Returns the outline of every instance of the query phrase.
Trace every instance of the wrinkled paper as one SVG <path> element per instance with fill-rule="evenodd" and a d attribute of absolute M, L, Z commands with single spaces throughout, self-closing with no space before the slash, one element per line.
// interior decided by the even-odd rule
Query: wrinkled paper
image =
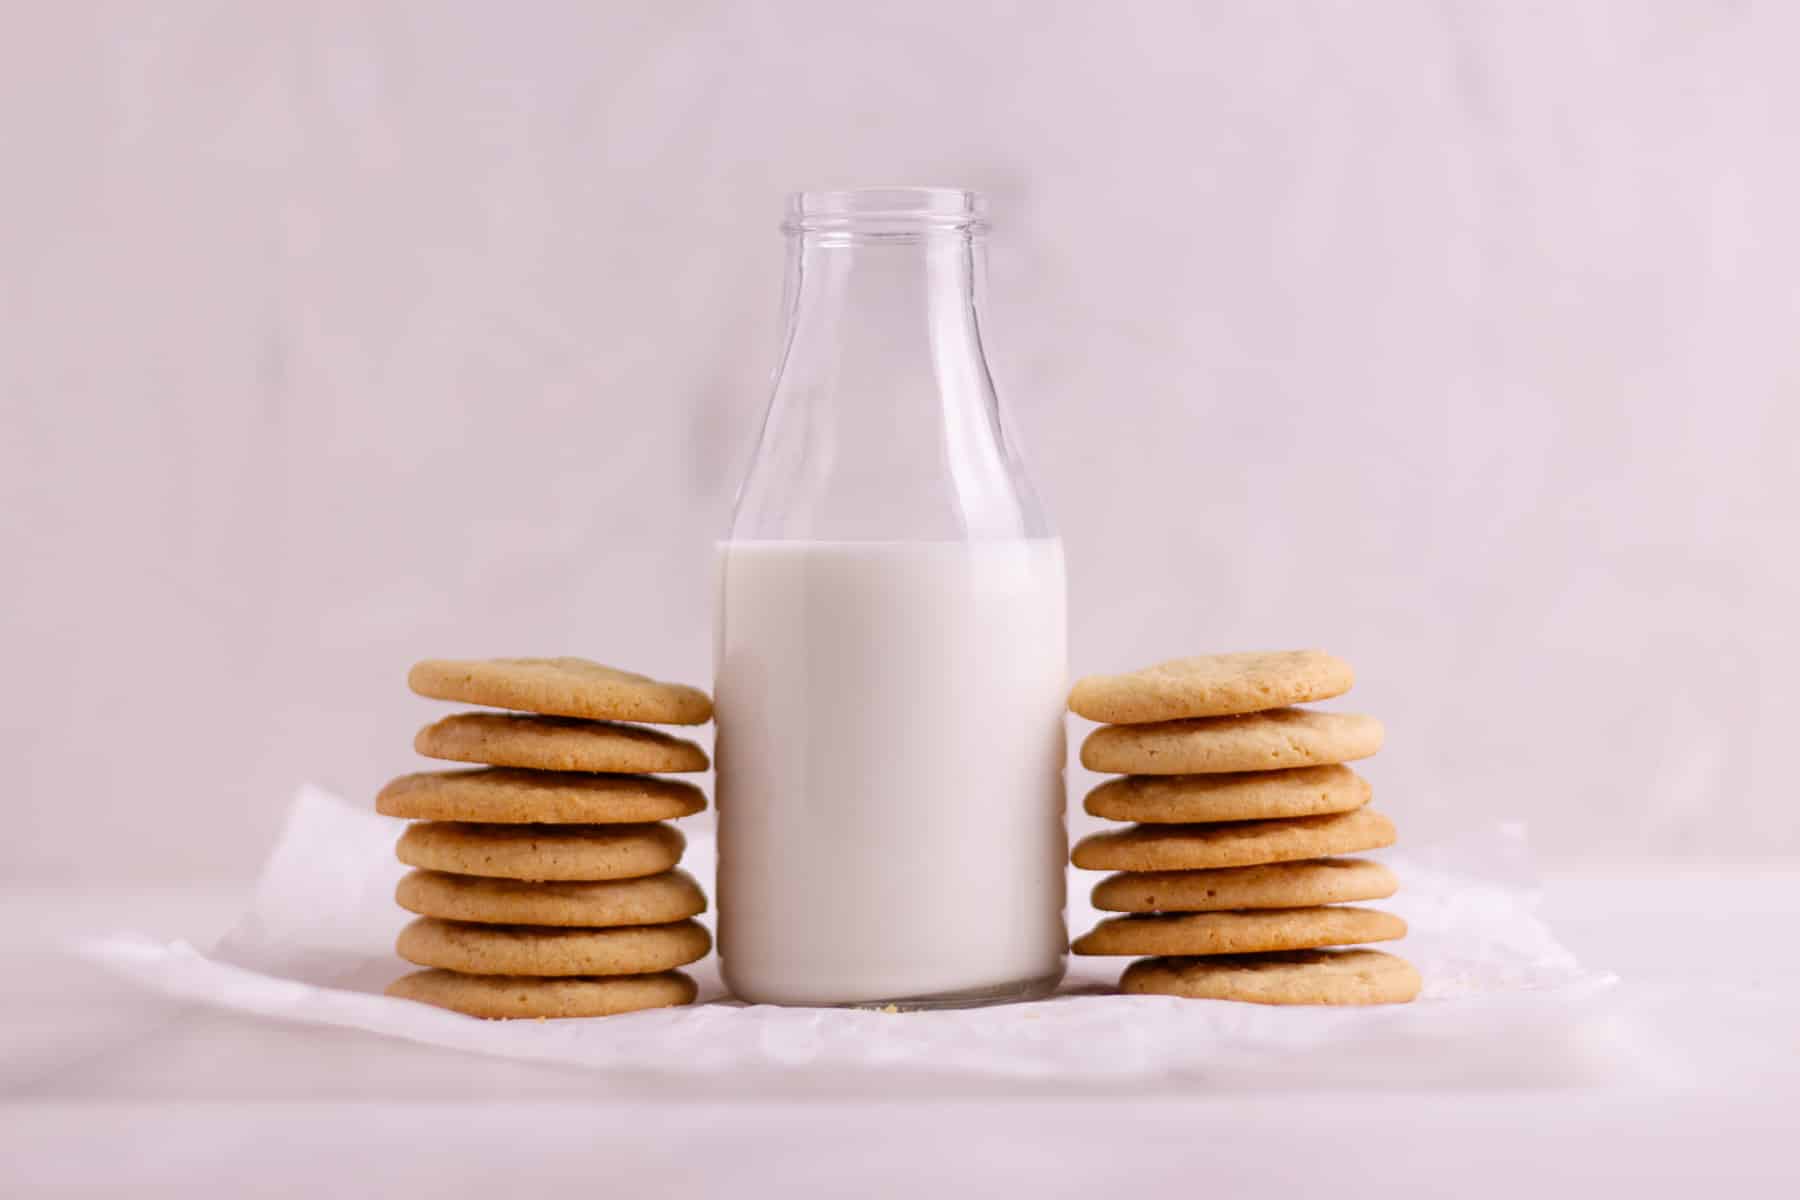
<path fill-rule="evenodd" d="M 1610 1012 L 1610 974 L 1583 968 L 1534 913 L 1535 888 L 1522 829 L 1501 825 L 1425 851 L 1382 855 L 1403 881 L 1399 895 L 1382 904 L 1407 918 L 1412 931 L 1395 949 L 1420 967 L 1426 990 L 1414 1004 L 1375 1008 L 1280 1007 L 1109 994 L 1126 959 L 1072 959 L 1069 978 L 1056 996 L 1035 1002 L 936 1013 L 747 1006 L 726 998 L 712 959 L 685 969 L 701 983 L 699 1004 L 593 1020 L 485 1021 L 382 995 L 385 984 L 411 968 L 393 956 L 393 937 L 410 916 L 393 904 L 393 887 L 404 871 L 391 850 L 404 824 L 308 786 L 300 791 L 250 904 L 235 928 L 211 951 L 128 933 L 85 939 L 78 953 L 156 992 L 197 1004 L 294 1021 L 345 1027 L 473 1052 L 609 1070 L 679 1074 L 762 1069 L 801 1073 L 871 1070 L 1097 1083 L 1191 1077 L 1273 1086 L 1576 1083 L 1630 1077 L 1647 1058 Z M 685 869 L 710 882 L 714 857 L 710 831 L 690 828 Z M 1096 918 L 1085 898 L 1090 877 L 1076 876 L 1070 886 L 1070 928 L 1084 931 Z"/>

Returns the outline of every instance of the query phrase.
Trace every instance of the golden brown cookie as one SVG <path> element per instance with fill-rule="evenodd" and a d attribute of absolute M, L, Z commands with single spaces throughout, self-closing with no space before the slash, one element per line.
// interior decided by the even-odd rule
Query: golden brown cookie
<path fill-rule="evenodd" d="M 1321 650 L 1221 653 L 1173 660 L 1126 674 L 1089 676 L 1075 682 L 1068 705 L 1073 712 L 1091 720 L 1116 724 L 1152 722 L 1254 712 L 1333 697 L 1350 690 L 1355 676 L 1349 664 Z"/>
<path fill-rule="evenodd" d="M 415 870 L 399 880 L 394 898 L 401 907 L 421 915 L 474 923 L 538 925 L 564 927 L 607 927 L 664 924 L 704 913 L 707 900 L 697 883 L 686 872 L 675 870 L 640 878 L 599 881 L 533 882 Z"/>
<path fill-rule="evenodd" d="M 1383 814 L 1367 807 L 1345 813 L 1277 820 L 1195 825 L 1146 825 L 1095 833 L 1082 839 L 1071 854 L 1074 865 L 1082 869 L 1120 871 L 1188 871 L 1276 863 L 1366 851 L 1394 844 L 1395 832 L 1392 822 Z"/>
<path fill-rule="evenodd" d="M 544 978 L 497 975 L 467 975 L 440 969 L 427 969 L 406 975 L 388 986 L 385 994 L 444 1008 L 471 1016 L 494 1019 L 576 1018 L 610 1016 L 633 1011 L 690 1004 L 698 991 L 693 979 L 678 971 L 625 976 Z"/>
<path fill-rule="evenodd" d="M 489 825 L 454 822 L 430 822 L 411 825 L 397 842 L 396 854 L 400 861 L 410 866 L 447 873 L 526 880 L 564 880 L 587 881 L 638 878 L 669 870 L 679 862 L 686 841 L 677 829 L 661 824 L 625 825 Z"/>
<path fill-rule="evenodd" d="M 409 923 L 400 933 L 395 946 L 400 956 L 415 964 L 475 975 L 569 976 L 574 975 L 636 975 L 663 971 L 703 958 L 711 948 L 711 937 L 705 928 L 692 920 L 659 925 L 598 929 L 481 925 L 421 917 Z"/>
<path fill-rule="evenodd" d="M 1227 773 L 1207 775 L 1131 776 L 1104 781 L 1088 793 L 1083 806 L 1089 814 L 1113 820 L 1153 823 L 1197 823 L 1296 817 L 1354 810 L 1366 804 L 1373 794 L 1369 783 L 1349 768 L 1337 764 L 1281 770 Z"/>
<path fill-rule="evenodd" d="M 1371 716 L 1291 708 L 1242 715 L 1192 719 L 1137 725 L 1106 725 L 1092 731 L 1081 748 L 1081 763 L 1090 770 L 1141 775 L 1207 774 L 1224 772 L 1261 771 L 1337 763 L 1368 757 L 1380 749 L 1384 737 L 1381 723 Z"/>
<path fill-rule="evenodd" d="M 626 725 L 554 717 L 469 713 L 449 716 L 423 728 L 414 739 L 416 752 L 433 758 L 539 770 L 623 773 L 692 772 L 708 769 L 708 755 L 695 743 L 653 730 Z"/>
<path fill-rule="evenodd" d="M 425 660 L 412 667 L 407 680 L 412 690 L 422 696 L 526 712 L 589 719 L 688 725 L 706 723 L 712 716 L 712 702 L 705 692 L 687 686 L 662 682 L 576 657 L 504 658 L 477 660 Z"/>
<path fill-rule="evenodd" d="M 1399 916 L 1377 910 L 1343 906 L 1248 911 L 1137 915 L 1109 918 L 1072 943 L 1073 953 L 1087 955 L 1207 956 L 1355 944 L 1396 939 L 1405 936 L 1406 924 Z"/>
<path fill-rule="evenodd" d="M 690 783 L 638 775 L 610 775 L 497 768 L 412 773 L 388 783 L 377 796 L 376 809 L 385 815 L 420 820 L 500 823 L 634 823 L 675 819 L 704 810 L 706 795 Z"/>
<path fill-rule="evenodd" d="M 1386 898 L 1398 890 L 1394 873 L 1382 864 L 1364 859 L 1330 858 L 1211 870 L 1132 872 L 1111 875 L 1096 885 L 1091 896 L 1096 909 L 1121 912 L 1191 912 L 1302 907 Z"/>
<path fill-rule="evenodd" d="M 1365 1005 L 1409 1002 L 1417 996 L 1422 985 L 1418 971 L 1403 959 L 1380 951 L 1362 950 L 1306 950 L 1248 955 L 1199 958 L 1150 958 L 1131 964 L 1123 974 L 1120 986 L 1125 993 L 1239 1001 L 1270 1005 Z"/>

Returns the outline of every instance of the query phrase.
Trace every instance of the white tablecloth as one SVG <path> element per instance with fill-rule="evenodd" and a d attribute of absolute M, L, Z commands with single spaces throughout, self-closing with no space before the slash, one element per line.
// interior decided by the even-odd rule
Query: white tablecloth
<path fill-rule="evenodd" d="M 1800 967 L 1792 943 L 1800 870 L 1746 867 L 1665 871 L 1641 868 L 1550 877 L 1546 917 L 1585 962 L 1620 972 L 1603 1030 L 1629 1056 L 1652 1046 L 1656 1057 L 1625 1080 L 1506 1081 L 1489 1077 L 1478 1088 L 1428 1076 L 1374 1086 L 1297 1071 L 1121 1081 L 939 1077 L 918 1073 L 752 1069 L 710 1074 L 588 1070 L 481 1056 L 347 1030 L 206 1011 L 154 996 L 53 949 L 70 936 L 127 924 L 154 935 L 208 940 L 246 904 L 243 889 L 4 890 L 0 920 L 9 967 L 0 999 L 0 1063 L 7 1107 L 0 1115 L 0 1194 L 228 1194 L 255 1186 L 261 1195 L 377 1194 L 484 1195 L 550 1184 L 600 1195 L 1088 1195 L 1125 1185 L 1194 1194 L 1553 1195 L 1576 1189 L 1669 1196 L 1740 1181 L 1771 1195 L 1800 1179 L 1789 1146 L 1800 1110 Z"/>

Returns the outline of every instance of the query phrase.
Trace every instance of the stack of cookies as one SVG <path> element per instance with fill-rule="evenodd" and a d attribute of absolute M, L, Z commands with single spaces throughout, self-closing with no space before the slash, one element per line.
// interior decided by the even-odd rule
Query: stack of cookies
<path fill-rule="evenodd" d="M 1410 1001 L 1421 987 L 1415 968 L 1396 956 L 1366 949 L 1324 949 L 1401 938 L 1407 927 L 1397 915 L 1345 903 L 1390 897 L 1398 884 L 1385 865 L 1344 855 L 1391 845 L 1396 836 L 1390 819 L 1368 808 L 1371 786 L 1343 763 L 1373 755 L 1383 743 L 1383 726 L 1373 717 L 1290 707 L 1348 692 L 1355 678 L 1348 664 L 1321 651 L 1213 655 L 1176 660 L 1125 675 L 1083 678 L 1071 691 L 1071 711 L 1104 724 L 1089 735 L 1080 752 L 1084 767 L 1125 776 L 1101 783 L 1084 800 L 1089 814 L 1133 825 L 1085 837 L 1072 852 L 1076 867 L 1117 872 L 1094 887 L 1095 907 L 1128 915 L 1107 919 L 1072 944 L 1076 954 L 1149 956 L 1127 968 L 1120 985 L 1127 992 L 1285 1004 L 1368 1004 Z"/>
<path fill-rule="evenodd" d="M 377 796 L 378 812 L 415 821 L 398 841 L 398 858 L 415 869 L 398 884 L 396 901 L 419 916 L 397 938 L 399 956 L 429 969 L 396 980 L 388 993 L 480 1017 L 588 1017 L 692 1002 L 695 982 L 674 968 L 705 957 L 712 945 L 708 931 L 690 918 L 706 910 L 706 898 L 691 876 L 677 868 L 686 843 L 667 821 L 700 812 L 707 802 L 698 787 L 656 774 L 705 771 L 709 758 L 697 744 L 624 721 L 693 725 L 711 720 L 712 704 L 706 693 L 574 658 L 420 662 L 408 675 L 412 690 L 425 696 L 514 711 L 454 714 L 423 728 L 414 741 L 421 755 L 482 766 L 408 775 L 390 782 Z"/>

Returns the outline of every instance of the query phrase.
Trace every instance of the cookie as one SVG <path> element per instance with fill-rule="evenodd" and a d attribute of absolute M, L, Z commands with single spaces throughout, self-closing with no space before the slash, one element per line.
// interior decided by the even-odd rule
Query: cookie
<path fill-rule="evenodd" d="M 1422 987 L 1418 971 L 1403 959 L 1377 950 L 1311 950 L 1203 958 L 1150 958 L 1133 964 L 1125 970 L 1119 987 L 1126 993 L 1240 1001 L 1268 1005 L 1361 1005 L 1411 1002 Z"/>
<path fill-rule="evenodd" d="M 1338 696 L 1350 690 L 1355 676 L 1349 664 L 1321 650 L 1214 654 L 1173 660 L 1126 674 L 1090 676 L 1076 681 L 1069 699 L 1070 710 L 1091 720 L 1116 724 L 1153 722 L 1254 712 Z"/>
<path fill-rule="evenodd" d="M 1386 898 L 1398 889 L 1397 879 L 1386 866 L 1368 860 L 1329 858 L 1264 865 L 1210 870 L 1121 873 L 1107 877 L 1094 887 L 1092 897 L 1096 909 L 1120 912 L 1192 912 L 1303 907 Z"/>
<path fill-rule="evenodd" d="M 394 897 L 401 907 L 422 915 L 463 922 L 552 926 L 608 927 L 664 924 L 694 916 L 706 910 L 706 897 L 691 876 L 678 870 L 638 878 L 601 881 L 532 882 L 415 870 L 399 880 Z"/>
<path fill-rule="evenodd" d="M 1347 813 L 1277 820 L 1199 825 L 1148 825 L 1092 834 L 1079 841 L 1071 855 L 1074 865 L 1082 869 L 1120 871 L 1189 871 L 1277 863 L 1371 850 L 1393 844 L 1396 830 L 1385 814 L 1364 807 Z"/>
<path fill-rule="evenodd" d="M 686 725 L 703 724 L 712 717 L 713 705 L 705 692 L 683 685 L 666 683 L 576 657 L 504 658 L 477 660 L 425 660 L 410 670 L 407 683 L 414 692 L 426 697 L 515 710 L 577 718 Z"/>
<path fill-rule="evenodd" d="M 526 880 L 589 881 L 636 878 L 667 871 L 679 862 L 686 840 L 676 829 L 666 825 L 489 825 L 454 822 L 430 822 L 411 825 L 399 840 L 395 852 L 401 862 L 414 867 L 455 874 Z"/>
<path fill-rule="evenodd" d="M 633 823 L 676 819 L 702 811 L 706 805 L 705 795 L 690 783 L 648 777 L 494 768 L 412 773 L 389 782 L 376 797 L 376 810 L 386 815 L 417 820 L 505 823 Z"/>
<path fill-rule="evenodd" d="M 1350 769 L 1339 764 L 1274 771 L 1254 771 L 1208 775 L 1132 776 L 1108 780 L 1090 791 L 1083 802 L 1087 813 L 1112 820 L 1148 823 L 1192 823 L 1285 818 L 1355 810 L 1368 802 L 1373 794 L 1369 783 Z"/>
<path fill-rule="evenodd" d="M 429 969 L 408 974 L 388 986 L 386 995 L 428 1004 L 472 1016 L 492 1019 L 575 1018 L 609 1016 L 633 1011 L 690 1004 L 698 991 L 693 979 L 680 972 L 589 978 L 575 977 L 551 978 L 493 975 L 466 975 L 440 969 Z"/>
<path fill-rule="evenodd" d="M 602 929 L 576 929 L 468 924 L 421 916 L 403 928 L 395 944 L 400 957 L 419 965 L 478 975 L 570 976 L 575 975 L 636 975 L 663 971 L 703 958 L 711 948 L 711 937 L 705 928 L 691 920 L 659 925 Z"/>
<path fill-rule="evenodd" d="M 1406 922 L 1394 914 L 1370 909 L 1340 906 L 1125 916 L 1107 919 L 1072 943 L 1073 953 L 1084 955 L 1117 955 L 1196 956 L 1302 949 L 1390 940 L 1405 936 Z"/>
<path fill-rule="evenodd" d="M 1081 748 L 1081 763 L 1090 770 L 1128 774 L 1157 775 L 1258 771 L 1337 763 L 1368 757 L 1380 750 L 1384 729 L 1378 720 L 1366 715 L 1284 708 L 1244 715 L 1203 718 L 1137 725 L 1106 725 L 1092 731 Z"/>
<path fill-rule="evenodd" d="M 415 751 L 432 758 L 550 771 L 633 773 L 704 771 L 710 766 L 707 754 L 695 743 L 653 730 L 626 725 L 552 717 L 471 713 L 449 716 L 422 729 L 415 738 Z"/>

